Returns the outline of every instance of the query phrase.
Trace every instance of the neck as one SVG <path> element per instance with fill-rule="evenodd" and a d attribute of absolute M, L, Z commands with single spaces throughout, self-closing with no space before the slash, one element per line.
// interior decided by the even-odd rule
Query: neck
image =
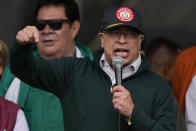
<path fill-rule="evenodd" d="M 54 54 L 44 54 L 39 52 L 40 56 L 45 59 L 52 59 L 64 57 L 71 57 L 75 56 L 76 51 L 76 47 L 75 42 L 74 44 L 70 44 L 69 46 L 64 47 L 65 49 L 60 52 L 60 51 Z"/>
<path fill-rule="evenodd" d="M 72 46 L 66 47 L 64 54 L 63 52 L 63 56 L 62 54 L 60 57 L 65 56 L 66 57 L 67 56 L 71 57 L 75 56 L 76 50 L 76 45 L 74 44 L 70 45 Z"/>

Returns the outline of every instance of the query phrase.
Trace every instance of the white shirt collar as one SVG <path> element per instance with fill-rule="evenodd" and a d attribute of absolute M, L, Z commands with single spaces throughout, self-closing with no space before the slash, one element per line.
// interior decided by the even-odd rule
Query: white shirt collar
<path fill-rule="evenodd" d="M 76 47 L 76 57 L 78 58 L 82 58 L 83 56 L 81 52 L 77 46 Z"/>
<path fill-rule="evenodd" d="M 141 55 L 139 54 L 138 58 L 131 64 L 127 66 L 122 69 L 122 79 L 126 78 L 136 73 L 138 70 L 141 63 Z M 115 74 L 114 72 L 108 63 L 105 59 L 105 54 L 104 52 L 100 60 L 100 65 L 101 67 L 106 73 L 110 78 L 112 82 L 112 84 L 113 86 L 116 82 L 115 78 Z"/>

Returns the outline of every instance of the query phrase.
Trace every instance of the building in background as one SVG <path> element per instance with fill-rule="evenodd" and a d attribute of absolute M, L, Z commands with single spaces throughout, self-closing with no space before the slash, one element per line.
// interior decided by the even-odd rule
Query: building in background
<path fill-rule="evenodd" d="M 196 1 L 194 0 L 188 0 L 184 1 L 174 0 L 173 1 L 167 0 L 162 1 L 152 0 L 144 1 L 146 0 L 100 0 L 96 1 L 88 0 L 76 0 L 80 6 L 81 16 L 81 30 L 79 34 L 78 39 L 81 43 L 87 43 L 93 50 L 99 47 L 96 37 L 99 30 L 99 25 L 103 11 L 106 6 L 113 4 L 127 4 L 135 8 L 141 12 L 144 17 L 144 29 L 146 36 L 147 41 L 152 38 L 158 35 L 161 36 L 165 36 L 175 40 L 179 43 L 187 47 L 188 46 L 196 43 L 195 37 L 196 31 L 196 18 L 194 12 L 196 12 L 196 7 L 195 9 Z M 37 0 L 32 1 L 28 0 L 1 0 L 0 7 L 0 14 L 1 18 L 0 25 L 0 39 L 7 43 L 8 49 L 15 40 L 16 32 L 20 29 L 22 29 L 25 25 L 33 23 L 33 11 L 35 7 Z"/>

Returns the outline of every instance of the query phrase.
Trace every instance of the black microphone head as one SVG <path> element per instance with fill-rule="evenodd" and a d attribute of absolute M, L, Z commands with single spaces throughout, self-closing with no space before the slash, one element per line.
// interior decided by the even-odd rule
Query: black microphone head
<path fill-rule="evenodd" d="M 117 56 L 113 58 L 112 61 L 112 65 L 115 67 L 120 66 L 118 67 L 122 67 L 124 63 L 124 61 L 122 57 L 118 56 Z"/>

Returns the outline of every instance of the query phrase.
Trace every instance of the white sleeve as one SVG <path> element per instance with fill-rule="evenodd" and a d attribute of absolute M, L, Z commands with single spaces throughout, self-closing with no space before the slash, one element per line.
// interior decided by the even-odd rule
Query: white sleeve
<path fill-rule="evenodd" d="M 196 74 L 195 74 L 190 85 L 186 94 L 186 99 L 185 114 L 185 118 L 187 129 L 187 131 L 196 131 Z"/>
<path fill-rule="evenodd" d="M 18 110 L 16 121 L 15 126 L 13 131 L 29 131 L 28 125 L 23 111 L 21 110 L 22 109 Z"/>

